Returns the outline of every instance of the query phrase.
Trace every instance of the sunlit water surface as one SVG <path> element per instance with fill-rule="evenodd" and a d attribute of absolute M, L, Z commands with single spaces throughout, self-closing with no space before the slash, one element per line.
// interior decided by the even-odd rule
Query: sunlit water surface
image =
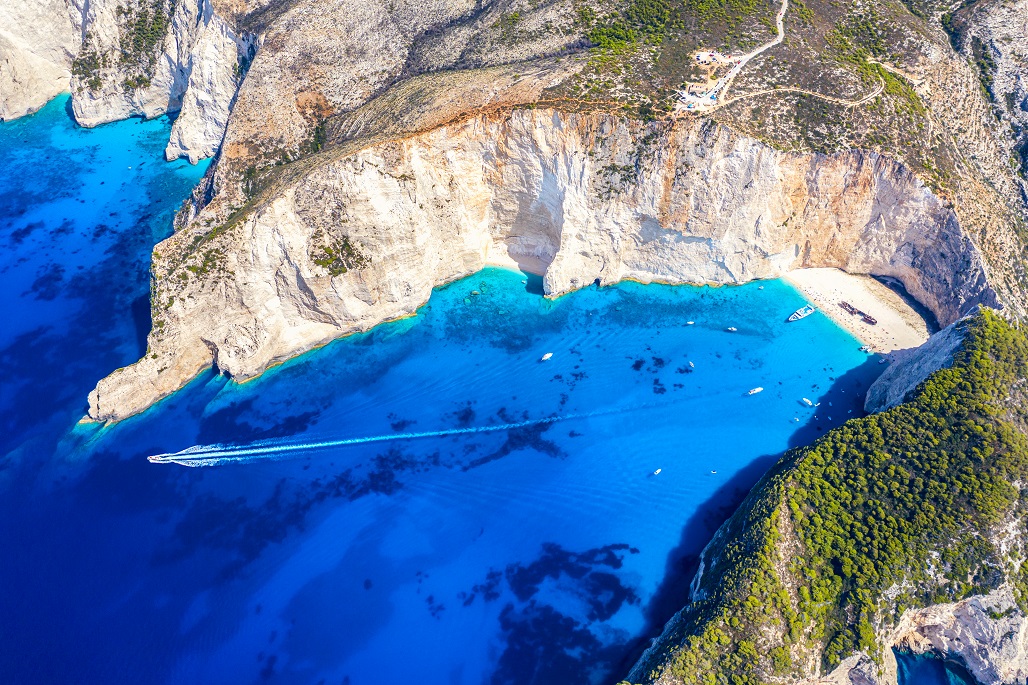
<path fill-rule="evenodd" d="M 7 304 L 0 339 L 0 673 L 11 683 L 515 683 L 604 683 L 623 677 L 649 638 L 684 601 L 699 551 L 742 495 L 778 455 L 859 413 L 863 391 L 882 368 L 820 313 L 793 324 L 783 322 L 804 301 L 781 281 L 721 289 L 624 284 L 546 300 L 538 278 L 494 268 L 439 289 L 416 316 L 332 343 L 240 386 L 210 372 L 143 415 L 109 428 L 77 424 L 94 381 L 143 353 L 148 325 L 148 268 L 150 247 L 170 232 L 172 214 L 205 169 L 161 160 L 170 123 L 129 121 L 86 131 L 72 126 L 62 98 L 30 118 L 0 126 L 0 282 Z M 302 443 L 458 429 L 462 434 L 300 450 L 286 460 L 252 459 L 204 469 L 146 462 L 146 457 L 199 444 Z M 475 429 L 550 417 L 561 419 L 498 432 Z"/>

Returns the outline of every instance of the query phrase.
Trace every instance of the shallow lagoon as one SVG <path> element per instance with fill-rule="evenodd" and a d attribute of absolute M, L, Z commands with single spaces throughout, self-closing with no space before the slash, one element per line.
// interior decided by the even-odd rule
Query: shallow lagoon
<path fill-rule="evenodd" d="M 804 443 L 859 411 L 864 389 L 882 368 L 858 351 L 859 343 L 818 313 L 794 325 L 783 321 L 803 300 L 780 281 L 721 289 L 623 284 L 545 300 L 536 277 L 494 268 L 439 289 L 417 316 L 333 343 L 239 386 L 209 372 L 149 412 L 110 428 L 76 424 L 94 381 L 145 349 L 149 247 L 170 231 L 171 215 L 204 169 L 160 160 L 169 123 L 129 121 L 85 132 L 72 126 L 58 101 L 32 118 L 0 126 L 0 277 L 11 311 L 1 335 L 0 540 L 8 560 L 0 568 L 0 670 L 11 682 L 218 683 L 578 683 L 615 681 L 626 672 L 646 641 L 683 602 L 700 550 L 750 485 L 789 446 Z M 266 459 L 206 468 L 148 464 L 145 456 L 207 443 L 302 442 L 426 432 L 470 428 L 461 435 L 304 450 L 283 461 Z M 490 433 L 472 429 L 550 417 L 561 420 Z"/>

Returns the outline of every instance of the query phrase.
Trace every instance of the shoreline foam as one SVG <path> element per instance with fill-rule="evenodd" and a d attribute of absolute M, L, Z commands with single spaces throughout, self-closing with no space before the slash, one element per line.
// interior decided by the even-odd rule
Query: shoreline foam
<path fill-rule="evenodd" d="M 816 308 L 869 347 L 874 352 L 888 356 L 891 352 L 918 347 L 926 341 L 930 335 L 927 322 L 900 295 L 870 276 L 850 274 L 835 268 L 814 268 L 791 271 L 782 278 L 807 298 Z M 849 314 L 839 306 L 843 300 L 875 318 L 879 323 L 873 326 L 865 323 L 857 316 Z"/>

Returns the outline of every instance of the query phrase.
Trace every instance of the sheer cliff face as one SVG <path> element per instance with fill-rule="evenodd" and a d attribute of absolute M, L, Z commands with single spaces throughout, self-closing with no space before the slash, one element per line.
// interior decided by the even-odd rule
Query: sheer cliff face
<path fill-rule="evenodd" d="M 147 357 L 104 380 L 90 398 L 93 419 L 123 419 L 173 391 L 211 364 L 239 379 L 251 378 L 271 365 L 344 334 L 411 313 L 427 299 L 432 287 L 474 272 L 487 263 L 518 264 L 544 274 L 545 291 L 554 296 L 595 282 L 612 283 L 625 278 L 682 283 L 734 283 L 775 276 L 800 266 L 830 266 L 896 276 L 946 324 L 975 303 L 996 303 L 979 256 L 953 213 L 904 167 L 875 155 L 853 152 L 828 156 L 781 153 L 718 126 L 695 121 L 647 126 L 607 115 L 569 115 L 547 110 L 519 110 L 475 118 L 404 139 L 375 144 L 321 164 L 269 195 L 247 219 L 214 228 L 202 214 L 191 226 L 157 247 L 154 260 L 154 325 Z"/>
<path fill-rule="evenodd" d="M 72 85 L 74 115 L 81 125 L 92 126 L 132 116 L 154 117 L 170 112 L 179 112 L 166 153 L 169 159 L 187 155 L 193 162 L 213 154 L 219 147 L 247 60 L 256 48 L 253 37 L 237 33 L 216 11 L 210 0 L 191 2 L 183 0 L 146 0 L 124 6 L 116 0 L 96 0 L 87 4 L 84 20 L 82 47 L 75 61 Z"/>
<path fill-rule="evenodd" d="M 0 121 L 13 119 L 35 111 L 52 98 L 69 89 L 72 62 L 81 44 L 81 10 L 79 4 L 61 0 L 34 0 L 30 2 L 6 2 L 0 5 Z"/>

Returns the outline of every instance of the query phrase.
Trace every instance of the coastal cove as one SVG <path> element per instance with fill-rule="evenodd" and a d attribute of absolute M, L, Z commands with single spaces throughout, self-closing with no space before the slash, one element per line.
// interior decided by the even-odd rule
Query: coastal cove
<path fill-rule="evenodd" d="M 0 642 L 0 670 L 14 682 L 193 683 L 423 682 L 428 683 L 607 683 L 623 677 L 648 640 L 683 603 L 702 548 L 756 480 L 787 448 L 807 444 L 862 410 L 864 393 L 883 368 L 853 337 L 819 312 L 793 324 L 784 321 L 805 299 L 782 280 L 719 288 L 623 283 L 546 299 L 538 277 L 493 267 L 438 289 L 416 315 L 337 341 L 284 363 L 241 386 L 209 372 L 139 416 L 108 427 L 78 423 L 86 394 L 98 378 L 142 354 L 148 327 L 149 250 L 171 231 L 171 216 L 205 169 L 160 160 L 169 121 L 128 121 L 85 131 L 70 124 L 60 98 L 32 117 L 0 126 L 0 240 L 6 247 L 0 271 L 15 313 L 0 342 L 0 404 L 6 421 L 0 444 L 0 544 L 12 553 L 0 572 L 6 638 Z M 146 456 L 202 445 L 310 445 L 280 460 L 251 456 L 206 469 L 147 463 Z M 321 442 L 380 437 L 379 442 L 322 448 Z M 410 440 L 402 436 L 440 431 L 451 434 Z"/>

